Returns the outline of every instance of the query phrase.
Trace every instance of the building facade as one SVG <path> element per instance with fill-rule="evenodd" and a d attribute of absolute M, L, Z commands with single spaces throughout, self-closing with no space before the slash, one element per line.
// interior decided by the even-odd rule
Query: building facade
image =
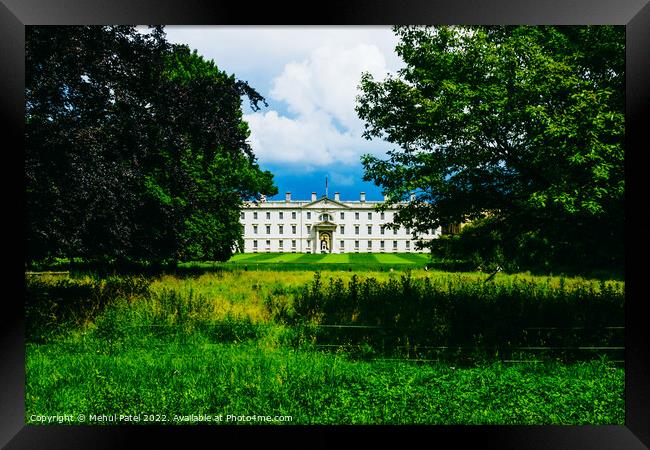
<path fill-rule="evenodd" d="M 419 240 L 428 240 L 440 236 L 440 229 L 432 230 L 424 235 L 413 237 L 411 230 L 403 227 L 389 228 L 396 210 L 392 208 L 381 213 L 375 210 L 376 206 L 382 202 L 365 200 L 365 193 L 361 193 L 358 201 L 341 201 L 337 192 L 332 199 L 324 195 L 319 199 L 313 191 L 310 201 L 292 200 L 288 191 L 284 201 L 265 201 L 245 203 L 241 213 L 241 220 L 244 230 L 244 253 L 286 252 L 301 253 L 388 253 L 423 252 L 415 248 L 415 243 Z"/>

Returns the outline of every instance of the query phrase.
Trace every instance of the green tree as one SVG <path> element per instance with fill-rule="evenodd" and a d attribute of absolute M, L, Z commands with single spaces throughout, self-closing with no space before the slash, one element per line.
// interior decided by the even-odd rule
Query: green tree
<path fill-rule="evenodd" d="M 271 172 L 260 170 L 247 140 L 251 132 L 242 117 L 241 96 L 248 95 L 253 109 L 258 109 L 258 103 L 265 100 L 245 83 L 220 70 L 212 61 L 208 61 L 185 46 L 174 45 L 167 54 L 159 88 L 162 94 L 155 100 L 156 125 L 166 133 L 163 144 L 146 164 L 145 184 L 150 210 L 159 212 L 159 217 L 147 213 L 143 218 L 148 226 L 142 228 L 144 243 L 153 229 L 161 239 L 149 251 L 154 255 L 157 248 L 171 248 L 174 256 L 183 260 L 225 260 L 231 256 L 233 246 L 239 244 L 242 232 L 239 216 L 242 199 L 253 199 L 261 193 L 271 195 L 277 193 Z"/>
<path fill-rule="evenodd" d="M 27 261 L 54 256 L 75 256 L 90 259 L 121 259 L 172 260 L 191 258 L 224 260 L 229 257 L 241 234 L 238 216 L 242 201 L 277 192 L 271 174 L 260 169 L 246 140 L 250 133 L 242 118 L 241 97 L 247 95 L 254 110 L 264 99 L 247 84 L 224 72 L 186 47 L 167 43 L 161 26 L 142 34 L 131 26 L 89 26 L 85 27 L 26 27 L 26 125 Z"/>
<path fill-rule="evenodd" d="M 374 181 L 389 197 L 388 204 L 407 200 L 410 193 L 416 193 L 416 199 L 400 210 L 395 221 L 410 227 L 416 232 L 447 224 L 483 218 L 472 232 L 482 229 L 499 248 L 493 247 L 488 253 L 505 252 L 504 258 L 526 265 L 592 262 L 597 265 L 622 264 L 623 252 L 624 142 L 624 97 L 625 37 L 623 27 L 606 26 L 568 27 L 497 26 L 493 27 L 394 27 L 400 41 L 396 49 L 406 65 L 397 75 L 376 82 L 370 74 L 363 74 L 356 112 L 366 121 L 366 138 L 381 137 L 399 146 L 385 159 L 364 155 L 365 181 Z M 444 240 L 426 244 L 436 249 Z M 536 248 L 534 256 L 527 251 Z"/>

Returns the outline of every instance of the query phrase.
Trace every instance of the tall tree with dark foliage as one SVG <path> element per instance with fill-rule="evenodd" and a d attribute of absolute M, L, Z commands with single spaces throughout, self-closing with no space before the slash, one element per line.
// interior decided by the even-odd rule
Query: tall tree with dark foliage
<path fill-rule="evenodd" d="M 55 256 L 81 257 L 93 260 L 135 260 L 174 261 L 179 259 L 226 260 L 241 238 L 239 211 L 242 201 L 276 193 L 272 174 L 260 169 L 247 141 L 250 132 L 242 117 L 242 96 L 247 96 L 254 111 L 264 99 L 246 83 L 226 73 L 185 46 L 168 44 L 161 26 L 143 33 L 130 26 L 72 26 L 68 27 L 26 27 L 26 150 L 25 169 L 27 200 L 27 262 Z"/>

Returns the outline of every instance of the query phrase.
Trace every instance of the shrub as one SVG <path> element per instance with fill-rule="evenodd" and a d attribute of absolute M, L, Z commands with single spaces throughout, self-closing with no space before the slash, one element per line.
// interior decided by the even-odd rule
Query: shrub
<path fill-rule="evenodd" d="M 145 298 L 149 296 L 149 279 L 141 277 L 110 276 L 104 279 L 100 279 L 93 277 L 86 277 L 79 279 L 66 278 L 54 281 L 41 279 L 39 276 L 26 278 L 26 337 L 28 342 L 35 342 L 47 340 L 54 335 L 62 333 L 73 328 L 82 326 L 97 316 L 109 306 L 121 299 L 130 302 L 134 297 Z"/>
<path fill-rule="evenodd" d="M 290 318 L 290 324 L 301 325 L 311 324 L 304 331 L 312 333 L 312 339 L 322 344 L 343 343 L 359 345 L 371 345 L 374 349 L 394 354 L 414 353 L 424 357 L 442 353 L 446 354 L 458 348 L 479 350 L 484 353 L 503 356 L 511 354 L 518 347 L 531 345 L 534 339 L 526 330 L 544 327 L 563 328 L 579 327 L 584 330 L 580 334 L 564 335 L 560 340 L 562 345 L 604 345 L 612 336 L 601 333 L 606 326 L 622 326 L 624 322 L 624 292 L 620 285 L 602 282 L 598 285 L 587 283 L 568 288 L 562 279 L 557 287 L 549 280 L 538 282 L 516 280 L 498 283 L 459 278 L 455 281 L 427 278 L 413 279 L 409 273 L 381 283 L 372 277 L 361 281 L 355 276 L 346 284 L 340 279 L 332 279 L 324 284 L 317 272 L 313 282 L 300 292 L 294 303 L 295 313 Z"/>

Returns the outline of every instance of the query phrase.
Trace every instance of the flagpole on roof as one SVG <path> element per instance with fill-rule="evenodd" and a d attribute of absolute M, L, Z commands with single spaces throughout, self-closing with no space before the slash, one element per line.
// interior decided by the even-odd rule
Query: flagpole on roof
<path fill-rule="evenodd" d="M 328 199 L 328 179 L 326 175 L 325 186 L 326 196 Z"/>

